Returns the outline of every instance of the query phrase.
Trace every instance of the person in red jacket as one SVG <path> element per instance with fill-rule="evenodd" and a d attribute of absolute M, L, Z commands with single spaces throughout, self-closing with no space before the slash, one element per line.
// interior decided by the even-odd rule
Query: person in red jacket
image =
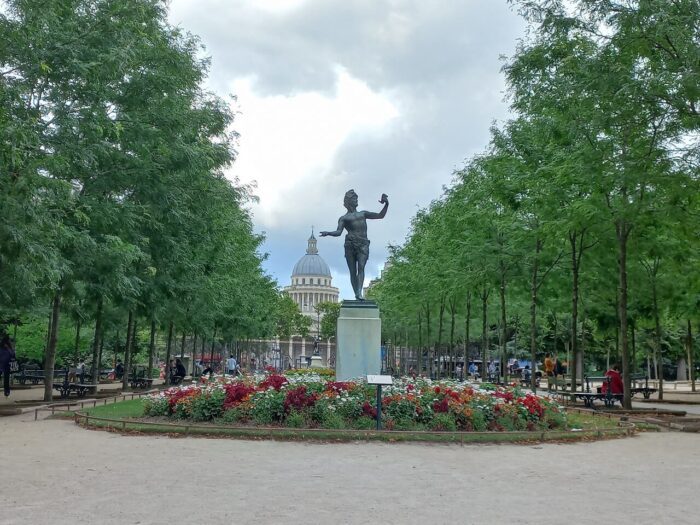
<path fill-rule="evenodd" d="M 622 378 L 620 372 L 620 365 L 615 364 L 612 368 L 605 373 L 605 376 L 610 378 L 610 380 L 603 383 L 601 393 L 607 394 L 609 384 L 611 394 L 622 394 L 624 389 Z"/>

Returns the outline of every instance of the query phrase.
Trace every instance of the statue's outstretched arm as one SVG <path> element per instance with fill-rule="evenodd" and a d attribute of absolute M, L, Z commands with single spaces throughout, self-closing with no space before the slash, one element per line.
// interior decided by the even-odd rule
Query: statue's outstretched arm
<path fill-rule="evenodd" d="M 389 203 L 387 194 L 382 194 L 381 198 L 379 202 L 384 204 L 383 208 L 379 213 L 366 211 L 365 214 L 365 218 L 370 219 L 382 219 L 385 217 Z"/>
<path fill-rule="evenodd" d="M 342 233 L 344 224 L 343 217 L 341 217 L 338 222 L 338 226 L 336 230 L 331 232 L 327 231 L 321 231 L 320 234 L 321 237 L 330 236 L 332 236 L 336 237 L 341 235 Z"/>

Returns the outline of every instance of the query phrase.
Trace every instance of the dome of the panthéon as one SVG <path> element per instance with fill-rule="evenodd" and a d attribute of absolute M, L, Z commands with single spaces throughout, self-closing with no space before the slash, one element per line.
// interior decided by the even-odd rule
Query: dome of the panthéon
<path fill-rule="evenodd" d="M 317 245 L 317 241 L 312 232 L 312 234 L 308 241 L 308 245 L 306 253 L 296 264 L 293 269 L 292 277 L 301 276 L 318 276 L 331 277 L 330 269 L 328 265 L 318 253 Z"/>

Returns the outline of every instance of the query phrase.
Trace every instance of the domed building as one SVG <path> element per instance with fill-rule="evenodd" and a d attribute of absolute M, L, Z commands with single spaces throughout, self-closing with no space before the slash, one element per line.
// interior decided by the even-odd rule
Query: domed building
<path fill-rule="evenodd" d="M 250 339 L 240 344 L 238 354 L 241 358 L 241 363 L 248 369 L 260 370 L 267 366 L 284 370 L 290 367 L 305 367 L 310 365 L 312 356 L 316 354 L 322 358 L 322 364 L 332 368 L 335 364 L 335 343 L 333 339 L 317 340 L 320 331 L 318 326 L 323 316 L 314 309 L 321 302 L 339 302 L 339 289 L 332 286 L 332 278 L 330 269 L 318 252 L 316 239 L 312 231 L 307 247 L 306 253 L 294 266 L 291 277 L 291 285 L 284 287 L 283 292 L 289 295 L 298 306 L 300 311 L 312 320 L 308 336 L 304 337 L 295 333 L 288 339 L 282 339 L 278 336 L 273 339 Z"/>
<path fill-rule="evenodd" d="M 311 318 L 312 322 L 311 333 L 315 335 L 318 329 L 319 316 L 315 309 L 317 305 L 323 302 L 338 302 L 340 290 L 332 285 L 332 277 L 330 269 L 324 259 L 318 254 L 317 241 L 312 232 L 308 242 L 306 253 L 294 266 L 291 277 L 291 285 L 284 288 L 284 292 L 288 294 L 296 303 L 303 314 Z"/>

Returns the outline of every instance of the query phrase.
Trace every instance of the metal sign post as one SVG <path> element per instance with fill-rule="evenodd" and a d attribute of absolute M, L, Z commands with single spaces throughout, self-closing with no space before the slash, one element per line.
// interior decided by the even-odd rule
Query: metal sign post
<path fill-rule="evenodd" d="M 367 375 L 367 385 L 377 385 L 377 392 L 376 405 L 377 409 L 376 420 L 376 429 L 381 430 L 382 397 L 382 385 L 393 385 L 393 378 L 389 375 Z"/>

